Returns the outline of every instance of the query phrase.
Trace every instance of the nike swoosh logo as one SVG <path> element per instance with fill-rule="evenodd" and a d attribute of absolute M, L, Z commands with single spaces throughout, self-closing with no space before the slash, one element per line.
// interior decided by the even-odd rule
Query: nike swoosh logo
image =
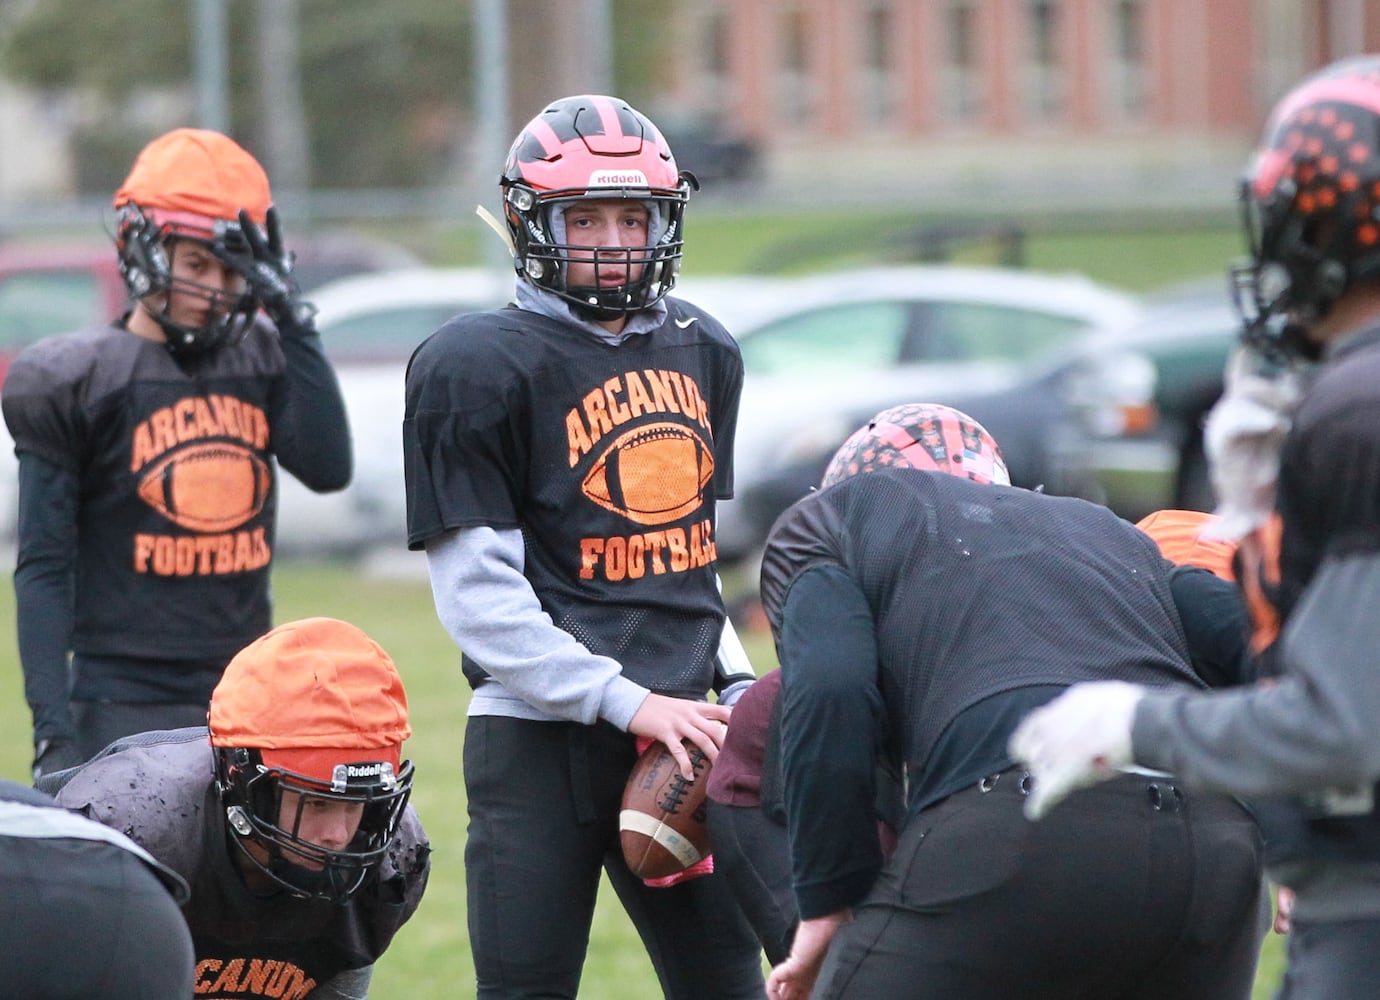
<path fill-rule="evenodd" d="M 674 321 L 678 328 L 685 329 L 697 321 L 697 317 L 692 317 L 684 320 L 678 319 Z"/>

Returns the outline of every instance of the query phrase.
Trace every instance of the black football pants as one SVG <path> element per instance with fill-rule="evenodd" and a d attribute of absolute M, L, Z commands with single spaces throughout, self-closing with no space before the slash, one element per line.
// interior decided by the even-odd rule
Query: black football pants
<path fill-rule="evenodd" d="M 1260 837 L 1250 815 L 1230 798 L 1186 794 L 1167 781 L 1128 775 L 1072 795 L 1037 823 L 1023 817 L 1023 772 L 1009 771 L 951 796 L 908 821 L 892 858 L 852 922 L 839 929 L 821 971 L 813 998 L 964 1000 L 1249 1000 L 1259 949 L 1270 920 L 1268 894 L 1261 874 Z"/>
<path fill-rule="evenodd" d="M 207 726 L 208 703 L 185 704 L 181 703 L 137 703 L 102 701 L 73 701 L 70 704 L 78 734 L 78 746 L 84 760 L 89 760 L 116 739 L 150 731 Z"/>
<path fill-rule="evenodd" d="M 194 959 L 190 934 L 176 901 L 147 865 L 132 853 L 109 843 L 65 838 L 0 836 L 0 996 L 49 1000 L 166 1000 L 193 996 Z"/>
<path fill-rule="evenodd" d="M 788 831 L 784 825 L 774 822 L 761 808 L 734 806 L 711 801 L 707 802 L 709 827 L 717 871 L 723 873 L 756 934 L 770 963 L 775 966 L 787 957 L 799 919 L 791 878 L 791 866 Z"/>
<path fill-rule="evenodd" d="M 473 715 L 466 722 L 464 765 L 470 823 L 465 853 L 469 929 L 480 1000 L 523 997 L 576 998 L 602 871 L 607 875 L 642 939 L 666 997 L 675 1000 L 760 1000 L 764 993 L 759 944 L 720 873 L 699 877 L 668 888 L 651 888 L 630 873 L 622 858 L 617 827 L 623 789 L 636 757 L 634 737 L 610 727 Z"/>

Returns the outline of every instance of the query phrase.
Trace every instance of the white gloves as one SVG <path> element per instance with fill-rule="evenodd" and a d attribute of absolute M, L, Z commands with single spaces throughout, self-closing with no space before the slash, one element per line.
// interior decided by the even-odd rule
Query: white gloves
<path fill-rule="evenodd" d="M 1205 537 L 1227 540 L 1239 539 L 1267 521 L 1273 509 L 1280 461 L 1279 451 L 1291 424 L 1292 414 L 1302 394 L 1302 381 L 1296 369 L 1269 369 L 1258 355 L 1242 347 L 1229 358 L 1224 378 L 1224 393 L 1208 415 L 1204 428 L 1204 443 L 1212 484 L 1218 498 L 1217 519 L 1204 530 Z"/>
<path fill-rule="evenodd" d="M 1030 771 L 1035 783 L 1023 809 L 1029 819 L 1039 820 L 1058 802 L 1077 789 L 1105 780 L 1132 764 L 1131 731 L 1136 707 L 1145 692 L 1142 687 L 1119 681 L 1077 683 L 1055 699 L 1029 714 L 1017 727 L 1007 744 L 1009 753 Z"/>

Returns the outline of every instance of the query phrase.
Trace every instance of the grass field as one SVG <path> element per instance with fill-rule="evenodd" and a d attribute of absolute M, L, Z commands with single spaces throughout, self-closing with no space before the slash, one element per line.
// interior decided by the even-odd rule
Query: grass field
<path fill-rule="evenodd" d="M 377 1000 L 453 1000 L 473 995 L 473 974 L 466 929 L 463 860 L 465 805 L 459 756 L 468 695 L 454 648 L 434 617 L 429 589 L 421 578 L 378 578 L 350 565 L 283 564 L 273 575 L 278 622 L 322 614 L 357 623 L 394 656 L 407 686 L 414 734 L 405 751 L 417 763 L 418 778 L 413 798 L 434 845 L 433 869 L 428 891 L 416 917 L 404 927 L 377 968 L 372 996 Z M 581 996 L 646 1000 L 659 995 L 650 965 L 610 889 L 606 885 L 596 915 Z M 12 588 L 0 585 L 0 621 L 6 622 L 0 646 L 0 776 L 24 782 L 31 755 L 29 718 L 24 702 L 14 637 Z M 1268 998 L 1279 971 L 1279 939 L 1270 936 L 1254 1000 Z M 760 672 L 775 664 L 769 641 L 760 636 L 746 636 L 749 652 Z"/>

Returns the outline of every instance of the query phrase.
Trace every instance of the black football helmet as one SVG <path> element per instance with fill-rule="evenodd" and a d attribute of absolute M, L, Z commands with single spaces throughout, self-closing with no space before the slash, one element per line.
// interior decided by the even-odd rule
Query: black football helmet
<path fill-rule="evenodd" d="M 537 285 L 549 290 L 597 320 L 609 320 L 641 310 L 660 300 L 675 285 L 683 250 L 683 216 L 690 189 L 698 186 L 692 175 L 679 171 L 666 141 L 648 118 L 616 97 L 583 95 L 558 99 L 525 126 L 510 149 L 500 183 L 506 224 L 514 249 L 516 270 Z M 581 199 L 631 199 L 645 204 L 649 212 L 649 244 L 642 247 L 574 248 L 564 238 L 564 209 Z M 629 279 L 616 287 L 570 287 L 565 266 L 573 249 L 583 254 L 597 253 L 602 263 L 623 261 Z"/>
<path fill-rule="evenodd" d="M 391 761 L 367 761 L 337 765 L 329 787 L 314 778 L 263 764 L 261 751 L 249 748 L 215 748 L 216 783 L 234 842 L 246 859 L 276 884 L 297 896 L 343 903 L 364 884 L 366 878 L 382 860 L 396 832 L 412 789 L 413 764 L 405 760 L 396 772 Z M 298 836 L 303 814 L 319 799 L 360 805 L 363 813 L 353 841 L 343 850 L 331 850 Z M 283 810 L 284 791 L 295 794 L 295 807 Z M 266 860 L 248 847 L 255 841 L 266 854 Z"/>
<path fill-rule="evenodd" d="M 220 346 L 237 341 L 253 321 L 258 309 L 257 299 L 246 285 L 230 296 L 198 283 L 174 278 L 171 259 L 176 241 L 195 242 L 207 247 L 218 260 L 231 256 L 227 245 L 238 246 L 245 238 L 230 231 L 239 225 L 215 219 L 215 234 L 207 238 L 198 231 L 192 235 L 182 231 L 174 224 L 155 225 L 140 206 L 129 204 L 120 210 L 116 240 L 119 268 L 131 298 L 145 301 L 150 314 L 163 330 L 169 352 L 179 359 L 190 359 L 211 353 Z M 170 300 L 165 299 L 161 307 L 149 302 L 149 296 L 165 296 L 174 291 L 200 296 L 216 304 L 209 322 L 201 326 L 190 326 L 176 322 L 170 314 Z"/>
<path fill-rule="evenodd" d="M 1366 56 L 1339 61 L 1300 83 L 1276 105 L 1266 126 L 1262 143 L 1239 190 L 1250 257 L 1231 269 L 1233 294 L 1245 325 L 1242 339 L 1268 356 L 1316 358 L 1319 348 L 1306 336 L 1309 325 L 1326 316 L 1337 299 L 1358 281 L 1380 278 L 1380 57 Z"/>

